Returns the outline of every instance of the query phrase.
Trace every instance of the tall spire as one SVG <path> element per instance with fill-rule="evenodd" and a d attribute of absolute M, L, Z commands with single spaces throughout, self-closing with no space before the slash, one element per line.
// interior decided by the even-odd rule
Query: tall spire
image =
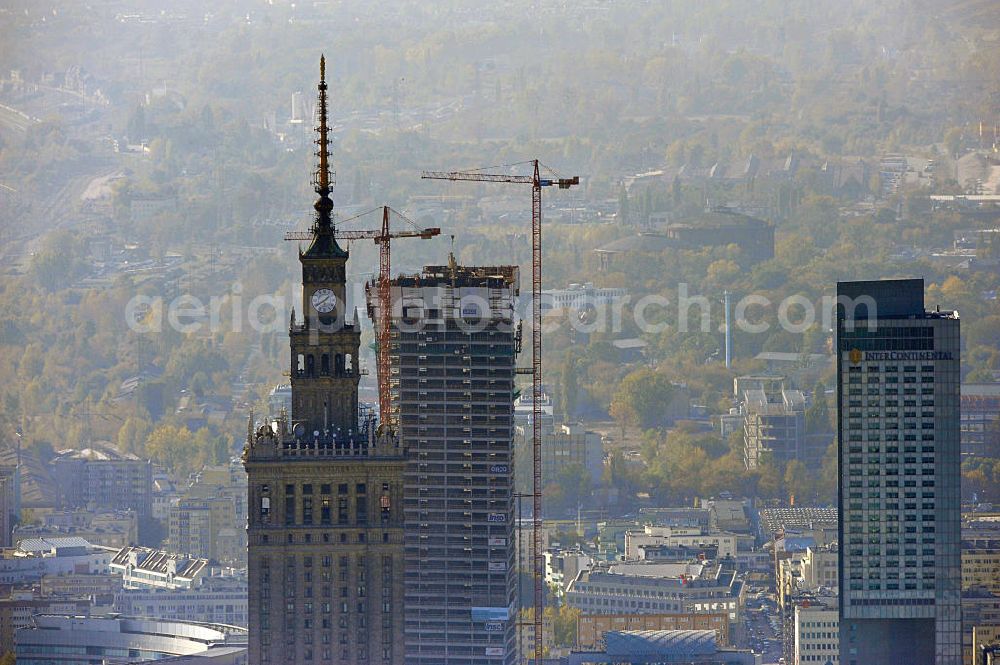
<path fill-rule="evenodd" d="M 320 64 L 320 81 L 318 85 L 318 119 L 319 123 L 317 128 L 318 138 L 315 142 L 318 147 L 317 156 L 319 161 L 314 180 L 315 192 L 320 195 L 313 207 L 317 210 L 316 230 L 324 230 L 331 226 L 331 215 L 333 203 L 330 197 L 329 140 L 329 131 L 327 123 L 328 104 L 327 99 L 327 85 L 325 79 L 325 56 L 321 55 Z"/>
<path fill-rule="evenodd" d="M 319 161 L 315 182 L 315 191 L 322 196 L 328 196 L 330 187 L 328 126 L 327 121 L 327 85 L 325 79 L 325 56 L 321 54 L 320 65 L 320 81 L 318 86 L 319 96 L 318 108 L 319 122 L 317 129 L 319 137 L 316 142 L 319 147 L 317 154 Z"/>
<path fill-rule="evenodd" d="M 315 190 L 319 196 L 314 204 L 316 213 L 313 229 L 313 241 L 303 256 L 318 258 L 334 256 L 346 257 L 347 253 L 336 242 L 332 220 L 333 202 L 330 196 L 331 190 L 331 183 L 329 159 L 329 139 L 327 85 L 325 78 L 325 56 L 321 55 L 320 64 L 320 81 L 318 85 L 318 125 L 316 129 L 318 136 L 316 140 L 318 163 L 313 182 Z"/>

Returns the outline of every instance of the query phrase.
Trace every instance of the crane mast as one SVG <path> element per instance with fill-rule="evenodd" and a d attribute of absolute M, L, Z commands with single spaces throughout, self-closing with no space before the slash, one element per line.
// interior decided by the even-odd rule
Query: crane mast
<path fill-rule="evenodd" d="M 542 233 L 541 188 L 555 185 L 564 190 L 579 183 L 579 177 L 565 178 L 541 178 L 539 160 L 530 161 L 533 167 L 533 175 L 494 174 L 477 171 L 423 171 L 421 178 L 458 181 L 493 182 L 516 184 L 530 184 L 532 188 L 532 456 L 533 466 L 532 503 L 533 507 L 532 534 L 533 619 L 534 625 L 535 663 L 541 665 L 543 653 L 542 617 L 544 609 L 544 564 L 541 549 L 541 519 L 542 497 L 541 476 L 542 362 L 541 302 L 542 266 Z"/>

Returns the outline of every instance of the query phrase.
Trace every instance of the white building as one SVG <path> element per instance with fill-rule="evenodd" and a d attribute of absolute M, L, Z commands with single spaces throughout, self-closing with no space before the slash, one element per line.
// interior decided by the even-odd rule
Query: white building
<path fill-rule="evenodd" d="M 273 417 L 279 416 L 283 409 L 286 414 L 291 414 L 291 407 L 292 393 L 290 384 L 280 384 L 274 386 L 268 394 L 268 403 L 269 415 Z"/>
<path fill-rule="evenodd" d="M 593 564 L 593 558 L 579 550 L 569 551 L 551 550 L 544 552 L 545 564 L 545 582 L 549 586 L 557 589 L 559 594 L 564 594 L 568 586 L 578 575 L 581 570 L 588 570 Z"/>
<path fill-rule="evenodd" d="M 110 572 L 110 563 L 115 550 L 92 545 L 84 539 L 76 537 L 66 538 L 31 538 L 20 541 L 16 549 L 4 550 L 0 563 L 0 584 L 23 584 L 40 580 L 42 576 L 75 573 L 106 574 Z"/>
<path fill-rule="evenodd" d="M 630 563 L 613 565 L 610 569 L 582 571 L 570 585 L 566 595 L 567 604 L 588 614 L 728 613 L 731 626 L 738 626 L 743 604 L 743 582 L 736 576 L 735 567 L 701 562 L 679 564 L 645 563 Z"/>
<path fill-rule="evenodd" d="M 554 311 L 578 311 L 590 308 L 598 308 L 622 302 L 628 295 L 628 289 L 622 288 L 596 288 L 592 282 L 582 284 L 572 283 L 565 289 L 547 289 L 542 291 L 542 304 L 543 310 Z"/>
<path fill-rule="evenodd" d="M 830 608 L 820 605 L 797 605 L 795 609 L 794 630 L 793 665 L 824 665 L 828 663 L 839 664 L 839 626 L 838 611 L 836 607 Z"/>
<path fill-rule="evenodd" d="M 185 620 L 239 626 L 248 626 L 248 590 L 246 577 L 209 577 L 199 587 L 187 589 L 138 588 L 122 589 L 115 596 L 115 611 L 131 616 L 155 617 L 162 620 Z"/>
<path fill-rule="evenodd" d="M 801 566 L 802 576 L 800 586 L 807 590 L 814 590 L 823 587 L 830 589 L 837 589 L 839 577 L 838 572 L 838 547 L 835 543 L 824 547 L 809 547 L 803 556 Z"/>
<path fill-rule="evenodd" d="M 659 545 L 697 547 L 705 545 L 713 545 L 718 547 L 718 558 L 736 558 L 738 547 L 739 535 L 734 533 L 718 532 L 711 533 L 701 527 L 665 526 L 658 526 L 646 525 L 642 531 L 627 531 L 625 535 L 625 559 L 629 561 L 636 561 L 642 558 L 639 548 Z"/>
<path fill-rule="evenodd" d="M 142 662 L 174 657 L 173 662 L 200 663 L 219 665 L 245 665 L 247 661 L 247 631 L 237 627 L 181 621 L 168 621 L 119 617 L 85 617 L 49 615 L 38 615 L 33 618 L 33 625 L 16 631 L 16 651 L 18 658 L 33 665 L 74 665 L 81 662 Z"/>
<path fill-rule="evenodd" d="M 110 564 L 111 571 L 123 574 L 123 588 L 141 588 L 188 589 L 198 586 L 209 571 L 208 559 L 194 558 L 136 546 L 123 548 L 116 553 Z"/>

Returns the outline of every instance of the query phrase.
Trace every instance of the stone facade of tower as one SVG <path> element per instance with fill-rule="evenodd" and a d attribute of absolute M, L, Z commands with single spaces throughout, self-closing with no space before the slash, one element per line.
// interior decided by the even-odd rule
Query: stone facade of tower
<path fill-rule="evenodd" d="M 346 311 L 346 252 L 338 243 L 332 221 L 327 149 L 326 84 L 321 75 L 319 107 L 320 115 L 316 215 L 310 247 L 300 253 L 303 293 L 299 321 L 293 312 L 289 328 L 292 410 L 269 422 L 249 424 L 244 455 L 248 484 L 249 659 L 251 665 L 397 665 L 403 663 L 403 540 L 402 487 L 406 456 L 392 432 L 380 432 L 375 416 L 358 408 L 360 328 Z"/>

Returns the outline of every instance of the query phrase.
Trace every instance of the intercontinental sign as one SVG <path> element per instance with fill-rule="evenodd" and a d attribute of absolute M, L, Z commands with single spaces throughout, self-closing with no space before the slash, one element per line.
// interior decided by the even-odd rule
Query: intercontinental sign
<path fill-rule="evenodd" d="M 864 351 L 863 356 L 864 361 L 922 361 L 945 360 L 952 360 L 953 356 L 952 352 L 946 351 Z M 852 363 L 856 364 L 862 360 L 862 354 L 858 349 L 852 349 L 849 353 L 849 358 Z"/>

